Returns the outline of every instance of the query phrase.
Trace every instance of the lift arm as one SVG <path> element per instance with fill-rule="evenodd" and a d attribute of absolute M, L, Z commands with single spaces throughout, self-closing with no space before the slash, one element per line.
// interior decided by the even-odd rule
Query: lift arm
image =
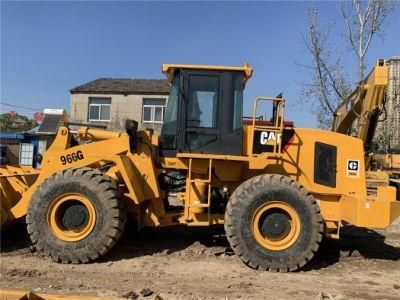
<path fill-rule="evenodd" d="M 379 117 L 383 109 L 385 98 L 385 89 L 388 84 L 388 69 L 385 60 L 379 59 L 370 73 L 347 98 L 347 99 L 340 104 L 335 112 L 332 131 L 345 134 L 352 135 L 359 138 L 363 141 L 366 154 L 370 151 Z M 356 119 L 357 121 L 357 128 L 353 128 L 353 124 Z"/>

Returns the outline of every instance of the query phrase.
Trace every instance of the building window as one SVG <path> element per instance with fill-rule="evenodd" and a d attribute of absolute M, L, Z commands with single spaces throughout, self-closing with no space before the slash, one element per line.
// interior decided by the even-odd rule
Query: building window
<path fill-rule="evenodd" d="M 20 145 L 19 160 L 19 164 L 24 165 L 33 166 L 34 144 L 25 143 L 21 143 Z"/>
<path fill-rule="evenodd" d="M 88 117 L 89 121 L 110 121 L 111 99 L 112 98 L 100 97 L 89 97 L 89 115 Z"/>
<path fill-rule="evenodd" d="M 143 101 L 142 122 L 147 123 L 163 123 L 166 104 L 166 99 L 162 98 L 144 98 Z"/>

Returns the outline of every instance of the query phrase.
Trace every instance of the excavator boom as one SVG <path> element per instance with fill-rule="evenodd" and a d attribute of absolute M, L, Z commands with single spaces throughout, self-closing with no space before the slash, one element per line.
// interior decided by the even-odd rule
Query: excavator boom
<path fill-rule="evenodd" d="M 350 95 L 346 100 L 339 105 L 335 113 L 332 131 L 340 133 L 347 134 L 360 138 L 364 144 L 364 148 L 367 154 L 371 149 L 372 142 L 378 122 L 379 117 L 384 107 L 385 95 L 385 90 L 388 84 L 388 70 L 385 60 L 379 59 L 370 73 L 358 86 Z"/>
<path fill-rule="evenodd" d="M 397 187 L 397 198 L 400 198 L 400 174 L 399 170 L 400 154 L 376 154 L 372 153 L 372 144 L 379 119 L 384 109 L 386 100 L 385 91 L 388 84 L 388 68 L 385 60 L 379 59 L 370 73 L 345 100 L 338 107 L 335 113 L 332 131 L 357 137 L 363 141 L 364 147 L 364 154 L 367 183 L 367 187 L 370 192 L 374 193 L 378 185 L 392 185 Z"/>

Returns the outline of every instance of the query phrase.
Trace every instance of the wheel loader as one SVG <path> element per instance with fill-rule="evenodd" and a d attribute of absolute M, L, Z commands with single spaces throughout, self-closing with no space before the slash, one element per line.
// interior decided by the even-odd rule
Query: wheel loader
<path fill-rule="evenodd" d="M 341 228 L 349 224 L 360 227 L 385 228 L 400 216 L 400 202 L 396 197 L 396 188 L 392 186 L 378 186 L 374 194 L 367 193 L 363 143 L 361 139 L 330 131 L 294 127 L 291 123 L 285 121 L 285 99 L 280 97 L 260 97 L 254 100 L 252 120 L 243 126 L 243 91 L 253 72 L 248 63 L 238 67 L 197 65 L 163 64 L 162 69 L 171 86 L 161 135 L 154 134 L 152 130 L 138 130 L 138 122 L 126 119 L 126 132 L 109 131 L 86 124 L 60 124 L 55 140 L 44 156 L 40 170 L 5 166 L 1 167 L 2 225 L 25 216 L 28 232 L 34 246 L 59 263 L 89 263 L 107 253 L 117 242 L 123 232 L 128 215 L 136 218 L 140 228 L 183 225 L 188 226 L 224 226 L 227 238 L 235 254 L 247 265 L 255 269 L 284 272 L 297 270 L 307 264 L 318 250 L 323 237 L 339 239 Z M 270 106 L 269 115 L 262 119 L 258 117 L 260 109 Z"/>

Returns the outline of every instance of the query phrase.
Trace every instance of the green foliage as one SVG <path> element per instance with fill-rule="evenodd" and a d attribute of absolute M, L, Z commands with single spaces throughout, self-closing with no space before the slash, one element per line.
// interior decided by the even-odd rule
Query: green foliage
<path fill-rule="evenodd" d="M 398 145 L 397 145 L 393 147 L 391 147 L 391 151 L 389 152 L 393 153 L 400 154 L 400 144 Z"/>
<path fill-rule="evenodd" d="M 0 131 L 7 132 L 14 132 L 27 131 L 38 125 L 35 120 L 29 118 L 23 115 L 11 112 L 9 113 L 5 113 L 0 115 Z"/>
<path fill-rule="evenodd" d="M 391 145 L 390 142 L 390 135 L 385 135 L 381 133 L 375 137 L 372 147 L 372 150 L 376 153 L 400 153 L 400 144 L 398 145 Z"/>

